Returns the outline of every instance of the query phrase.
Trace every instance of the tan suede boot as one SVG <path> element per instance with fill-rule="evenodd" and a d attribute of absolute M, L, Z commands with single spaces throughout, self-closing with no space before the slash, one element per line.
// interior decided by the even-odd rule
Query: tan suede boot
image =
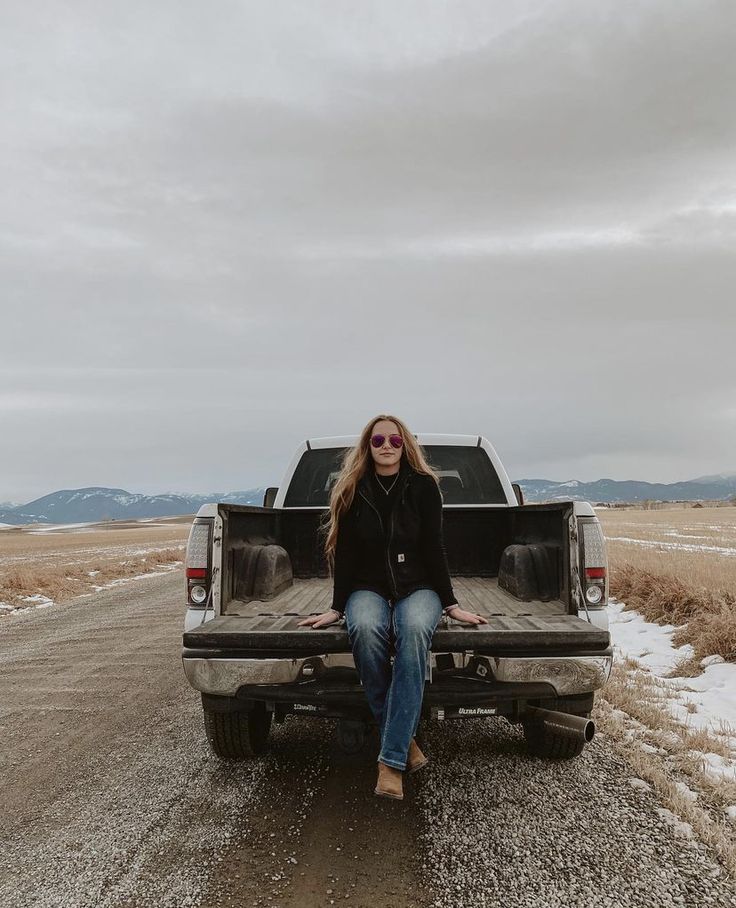
<path fill-rule="evenodd" d="M 373 792 L 377 795 L 397 799 L 403 799 L 403 786 L 402 771 L 378 761 L 378 779 L 376 787 Z"/>
<path fill-rule="evenodd" d="M 412 738 L 408 752 L 406 772 L 412 773 L 423 767 L 428 763 L 428 759 L 423 753 L 416 743 L 415 739 Z"/>

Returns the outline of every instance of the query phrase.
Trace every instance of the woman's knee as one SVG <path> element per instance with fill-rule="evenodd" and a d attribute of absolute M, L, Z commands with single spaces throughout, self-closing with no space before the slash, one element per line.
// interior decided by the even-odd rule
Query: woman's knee
<path fill-rule="evenodd" d="M 435 590 L 418 590 L 396 603 L 394 618 L 397 638 L 415 638 L 430 641 L 442 614 L 441 600 Z"/>
<path fill-rule="evenodd" d="M 368 590 L 357 590 L 349 595 L 345 609 L 346 626 L 351 639 L 370 637 L 376 637 L 387 638 L 390 630 L 391 622 L 390 608 L 388 602 L 378 594 Z"/>

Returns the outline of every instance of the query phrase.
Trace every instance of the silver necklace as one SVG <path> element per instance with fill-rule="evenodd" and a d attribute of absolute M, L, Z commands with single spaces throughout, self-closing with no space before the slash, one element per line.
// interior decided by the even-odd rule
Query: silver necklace
<path fill-rule="evenodd" d="M 383 491 L 388 495 L 398 480 L 401 471 L 397 471 L 396 477 L 394 481 L 388 489 L 385 488 L 379 478 L 379 474 L 375 474 L 377 478 L 378 484 Z"/>

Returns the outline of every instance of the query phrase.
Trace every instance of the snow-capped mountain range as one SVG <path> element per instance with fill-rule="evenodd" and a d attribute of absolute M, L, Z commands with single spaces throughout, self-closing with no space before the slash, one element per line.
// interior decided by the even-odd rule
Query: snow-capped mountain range
<path fill-rule="evenodd" d="M 21 525 L 33 523 L 52 524 L 93 522 L 113 520 L 176 516 L 195 513 L 203 503 L 224 502 L 247 505 L 262 505 L 265 489 L 260 487 L 240 491 L 214 492 L 203 495 L 166 494 L 151 496 L 102 487 L 91 487 L 82 489 L 60 490 L 23 505 L 0 505 L 0 524 Z M 648 500 L 662 500 L 666 501 L 727 500 L 736 496 L 736 473 L 724 473 L 671 484 L 603 479 L 588 483 L 575 480 L 558 482 L 542 479 L 516 479 L 523 489 L 525 501 L 532 502 L 567 500 L 582 500 L 594 503 L 634 502 Z"/>
<path fill-rule="evenodd" d="M 728 500 L 736 495 L 736 473 L 723 473 L 670 484 L 654 483 L 632 480 L 619 481 L 606 478 L 591 482 L 572 480 L 557 482 L 541 479 L 517 479 L 524 493 L 525 501 L 582 500 L 594 503 L 638 502 L 648 500 L 671 501 Z"/>
<path fill-rule="evenodd" d="M 54 524 L 92 522 L 194 514 L 202 504 L 210 502 L 224 502 L 249 505 L 262 505 L 265 489 L 261 488 L 229 492 L 214 492 L 204 495 L 165 494 L 152 496 L 131 493 L 124 490 L 98 487 L 68 490 L 61 490 L 42 497 L 26 504 L 10 508 L 0 508 L 0 523 L 19 525 L 34 523 Z"/>

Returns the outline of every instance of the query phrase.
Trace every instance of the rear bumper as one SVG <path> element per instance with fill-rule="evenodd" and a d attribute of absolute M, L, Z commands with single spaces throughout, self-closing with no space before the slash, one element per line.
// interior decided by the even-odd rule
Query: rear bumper
<path fill-rule="evenodd" d="M 516 696 L 531 696 L 565 696 L 591 692 L 604 686 L 610 674 L 613 654 L 609 650 L 601 653 L 566 656 L 513 657 L 478 656 L 471 653 L 431 653 L 428 692 L 440 694 L 443 689 L 457 690 L 457 684 L 487 684 L 489 698 L 504 693 Z M 342 680 L 340 689 L 344 694 L 355 693 L 363 695 L 351 653 L 335 653 L 289 658 L 237 658 L 204 655 L 201 650 L 189 651 L 185 648 L 182 655 L 184 671 L 191 686 L 202 693 L 226 697 L 252 696 L 260 685 L 265 699 L 270 695 L 266 689 L 285 685 L 284 694 L 293 698 L 295 694 L 301 695 L 307 687 L 314 689 L 316 681 L 326 696 L 330 691 L 330 678 Z"/>

